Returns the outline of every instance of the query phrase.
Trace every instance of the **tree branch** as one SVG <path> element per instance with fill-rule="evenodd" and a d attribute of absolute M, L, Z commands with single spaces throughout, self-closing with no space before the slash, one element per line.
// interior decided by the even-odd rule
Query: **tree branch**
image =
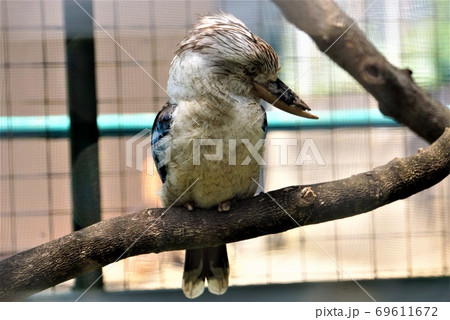
<path fill-rule="evenodd" d="M 0 279 L 0 300 L 17 300 L 82 274 L 124 258 L 141 254 L 218 245 L 224 243 L 235 242 L 273 233 L 282 232 L 296 227 L 340 219 L 369 211 L 397 200 L 402 199 L 430 187 L 445 178 L 450 172 L 450 128 L 440 138 L 425 150 L 407 158 L 393 160 L 388 164 L 346 179 L 306 186 L 293 186 L 262 194 L 250 199 L 239 201 L 230 213 L 219 214 L 214 210 L 197 210 L 192 213 L 181 207 L 166 209 L 150 209 L 104 221 L 1 261 L 0 266 L 3 275 Z"/>
<path fill-rule="evenodd" d="M 333 60 L 351 75 L 370 93 L 378 100 L 380 112 L 407 126 L 416 133 L 430 143 L 434 141 L 442 134 L 446 127 L 450 127 L 450 110 L 434 99 L 414 82 L 411 76 L 412 72 L 408 69 L 400 70 L 388 62 L 385 58 L 367 39 L 352 19 L 348 16 L 331 0 L 312 1 L 308 0 L 295 1 L 291 0 L 273 0 L 289 21 L 309 35 L 316 43 L 320 50 L 324 52 Z"/>
<path fill-rule="evenodd" d="M 341 36 L 353 22 L 330 0 L 298 2 L 275 0 L 289 20 L 311 35 L 321 49 L 359 81 L 379 101 L 382 112 L 403 123 L 430 142 L 441 137 L 424 151 L 406 158 L 393 160 L 385 165 L 346 179 L 307 186 L 292 186 L 237 202 L 231 213 L 219 214 L 214 210 L 198 210 L 188 213 L 184 208 L 148 209 L 128 215 L 104 221 L 1 261 L 0 300 L 18 300 L 67 280 L 124 258 L 141 254 L 218 245 L 285 231 L 300 226 L 319 223 L 352 216 L 369 211 L 397 200 L 402 199 L 430 187 L 445 178 L 450 172 L 450 128 L 450 111 L 430 97 L 413 82 L 408 71 L 396 69 L 366 40 L 362 32 L 355 25 Z"/>

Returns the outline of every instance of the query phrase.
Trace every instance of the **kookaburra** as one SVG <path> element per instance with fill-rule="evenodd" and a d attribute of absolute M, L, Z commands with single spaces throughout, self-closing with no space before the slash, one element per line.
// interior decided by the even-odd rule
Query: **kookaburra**
<path fill-rule="evenodd" d="M 311 119 L 318 118 L 307 111 L 311 109 L 278 78 L 280 67 L 278 55 L 270 45 L 254 34 L 240 20 L 229 14 L 221 13 L 203 17 L 181 42 L 171 65 L 167 89 L 170 99 L 157 115 L 152 130 L 152 152 L 162 182 L 161 199 L 164 206 L 184 206 L 190 211 L 200 208 L 217 208 L 219 212 L 230 211 L 231 200 L 252 197 L 258 188 L 260 165 L 250 154 L 249 146 L 256 146 L 266 136 L 267 122 L 265 110 L 259 103 L 262 99 L 287 112 Z M 186 250 L 182 289 L 187 298 L 195 298 L 202 294 L 207 280 L 209 291 L 214 294 L 224 294 L 228 287 L 229 267 L 226 244 L 215 247 Z M 261 157 L 264 151 L 262 146 L 258 151 Z"/>

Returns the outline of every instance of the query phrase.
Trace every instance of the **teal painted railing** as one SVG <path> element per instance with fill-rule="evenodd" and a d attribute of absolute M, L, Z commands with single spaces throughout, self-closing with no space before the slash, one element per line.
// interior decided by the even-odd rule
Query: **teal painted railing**
<path fill-rule="evenodd" d="M 345 110 L 314 112 L 319 116 L 320 120 L 312 120 L 298 117 L 279 111 L 268 111 L 268 121 L 269 129 L 282 129 L 286 130 L 305 129 L 317 129 L 351 127 L 386 127 L 399 126 L 394 120 L 384 116 L 376 109 L 355 109 L 351 110 Z M 28 138 L 33 137 L 44 137 L 63 138 L 67 137 L 69 133 L 70 121 L 68 116 L 64 115 L 54 115 L 50 116 L 24 116 L 0 117 L 0 137 L 24 137 Z M 146 128 L 151 129 L 156 113 L 137 113 L 135 114 L 107 114 L 99 115 L 97 119 L 99 131 L 101 136 L 133 135 Z"/>

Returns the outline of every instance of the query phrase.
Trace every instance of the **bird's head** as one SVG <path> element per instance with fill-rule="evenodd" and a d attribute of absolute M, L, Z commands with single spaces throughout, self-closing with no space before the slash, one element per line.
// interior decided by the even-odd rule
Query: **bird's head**
<path fill-rule="evenodd" d="M 168 92 L 172 98 L 186 100 L 196 100 L 208 97 L 221 100 L 228 100 L 241 96 L 257 99 L 262 99 L 287 112 L 311 119 L 317 119 L 317 117 L 307 111 L 311 109 L 290 89 L 277 77 L 281 67 L 277 54 L 271 46 L 259 37 L 255 35 L 237 18 L 229 14 L 221 13 L 221 14 L 203 17 L 181 42 L 172 63 L 168 83 Z"/>

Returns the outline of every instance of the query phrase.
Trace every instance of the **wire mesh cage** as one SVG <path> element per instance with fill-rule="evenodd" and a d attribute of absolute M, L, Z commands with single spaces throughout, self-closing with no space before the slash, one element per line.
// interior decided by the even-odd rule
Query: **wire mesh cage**
<path fill-rule="evenodd" d="M 158 176 L 148 171 L 146 162 L 137 168 L 134 157 L 131 167 L 127 161 L 127 142 L 143 128 L 150 128 L 152 116 L 167 102 L 166 86 L 170 64 L 178 43 L 201 15 L 225 11 L 237 16 L 254 32 L 273 46 L 278 53 L 283 67 L 280 77 L 328 121 L 324 125 L 303 127 L 296 119 L 285 119 L 283 127 L 271 126 L 266 140 L 288 139 L 292 142 L 285 150 L 276 143 L 266 143 L 264 174 L 264 191 L 291 185 L 310 184 L 344 178 L 386 163 L 393 158 L 411 155 L 428 144 L 406 129 L 382 117 L 377 108 L 377 102 L 347 74 L 320 52 L 309 37 L 288 23 L 274 4 L 268 1 L 112 1 L 93 0 L 92 13 L 99 134 L 98 146 L 101 219 L 107 219 L 149 207 L 161 206 L 158 195 L 161 184 Z M 1 155 L 0 258 L 7 257 L 70 233 L 73 229 L 68 104 L 66 42 L 63 1 L 54 0 L 38 1 L 1 0 L 0 5 L 0 145 Z M 440 276 L 449 276 L 449 178 L 435 186 L 411 197 L 359 216 L 296 229 L 283 233 L 230 244 L 231 285 Z M 357 23 L 379 50 L 396 66 L 410 68 L 417 83 L 443 104 L 450 105 L 450 61 L 449 3 L 443 0 L 361 1 L 336 1 Z M 184 253 L 176 251 L 138 256 L 116 262 L 103 269 L 104 288 L 111 291 L 176 288 L 180 286 Z M 59 292 L 70 290 L 73 280 L 51 289 Z M 269 108 L 269 124 L 282 116 Z"/>

